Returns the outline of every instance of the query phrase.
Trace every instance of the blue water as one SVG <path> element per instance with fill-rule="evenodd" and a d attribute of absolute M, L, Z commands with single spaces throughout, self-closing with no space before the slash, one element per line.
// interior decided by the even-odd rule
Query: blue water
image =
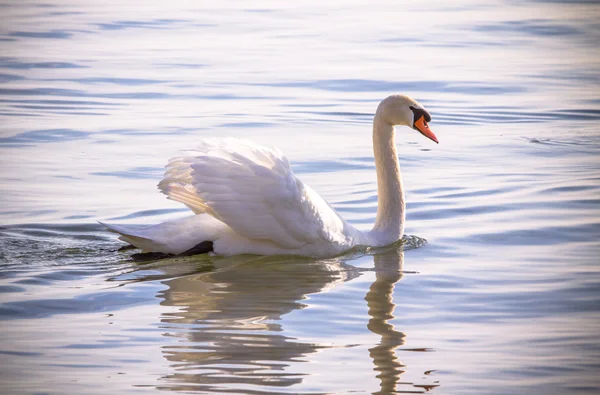
<path fill-rule="evenodd" d="M 590 1 L 460 1 L 450 4 L 415 2 L 191 3 L 6 2 L 0 5 L 0 176 L 0 393 L 143 393 L 169 390 L 190 393 L 277 394 L 415 393 L 464 394 L 590 394 L 600 392 L 600 241 L 600 23 L 600 6 Z M 393 93 L 411 94 L 428 108 L 439 146 L 406 128 L 398 130 L 398 148 L 408 203 L 406 240 L 393 246 L 325 260 L 283 257 L 189 257 L 134 263 L 113 234 L 105 232 L 96 220 L 144 225 L 189 214 L 186 208 L 165 198 L 155 189 L 167 160 L 205 137 L 240 137 L 280 148 L 290 160 L 297 175 L 330 202 L 348 221 L 366 230 L 374 223 L 377 200 L 370 125 L 378 101 Z"/>

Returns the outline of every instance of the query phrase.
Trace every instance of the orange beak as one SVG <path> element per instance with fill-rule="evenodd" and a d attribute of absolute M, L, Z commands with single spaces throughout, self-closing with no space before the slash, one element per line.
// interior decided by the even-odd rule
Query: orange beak
<path fill-rule="evenodd" d="M 421 116 L 418 120 L 414 122 L 414 127 L 422 134 L 426 137 L 437 143 L 439 143 L 437 138 L 430 128 L 429 127 L 426 121 L 424 116 Z"/>

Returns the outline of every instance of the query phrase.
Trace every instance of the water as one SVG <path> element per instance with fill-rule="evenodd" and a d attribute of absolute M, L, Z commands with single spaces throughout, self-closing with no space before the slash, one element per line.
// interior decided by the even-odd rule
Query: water
<path fill-rule="evenodd" d="M 598 52 L 600 8 L 595 2 L 547 1 L 513 2 L 462 0 L 451 4 L 430 2 L 305 2 L 293 5 L 280 2 L 175 3 L 9 2 L 1 3 L 0 56 L 0 224 L 0 319 L 0 388 L 2 393 L 142 393 L 170 390 L 190 393 L 289 394 L 427 392 L 446 394 L 585 394 L 599 391 L 600 254 L 600 59 Z M 137 264 L 117 250 L 121 244 L 95 222 L 152 223 L 187 214 L 185 207 L 167 200 L 155 190 L 167 160 L 202 137 L 233 136 L 277 146 L 290 158 L 299 177 L 320 193 L 352 223 L 367 230 L 376 214 L 376 188 L 371 143 L 371 117 L 379 101 L 391 93 L 406 93 L 420 100 L 434 117 L 431 126 L 441 141 L 438 146 L 405 128 L 398 131 L 398 146 L 408 201 L 407 234 L 414 235 L 403 244 L 326 260 L 279 257 L 188 257 Z"/>

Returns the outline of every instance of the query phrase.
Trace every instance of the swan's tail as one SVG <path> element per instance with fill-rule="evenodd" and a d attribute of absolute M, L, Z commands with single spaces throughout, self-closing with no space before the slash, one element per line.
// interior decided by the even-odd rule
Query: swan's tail
<path fill-rule="evenodd" d="M 187 251 L 202 242 L 207 241 L 213 241 L 219 236 L 226 225 L 212 217 L 206 214 L 201 214 L 168 221 L 154 225 L 145 226 L 141 225 L 121 225 L 107 224 L 99 221 L 100 224 L 104 226 L 110 231 L 120 234 L 119 239 L 131 244 L 145 252 L 160 252 L 168 254 L 180 254 Z"/>
<path fill-rule="evenodd" d="M 144 235 L 147 227 L 145 227 L 138 225 L 120 225 L 108 224 L 98 221 L 102 225 L 106 227 L 109 231 L 120 234 L 119 239 L 136 247 L 145 252 L 162 252 L 165 248 L 165 246 L 157 240 L 153 240 Z"/>

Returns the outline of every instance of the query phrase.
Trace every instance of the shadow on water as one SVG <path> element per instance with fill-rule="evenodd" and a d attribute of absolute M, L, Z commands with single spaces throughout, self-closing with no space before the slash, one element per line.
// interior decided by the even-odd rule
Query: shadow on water
<path fill-rule="evenodd" d="M 162 306 L 178 307 L 178 311 L 164 314 L 161 320 L 166 336 L 178 338 L 177 343 L 162 347 L 162 353 L 174 372 L 164 377 L 160 390 L 219 392 L 233 387 L 256 393 L 271 393 L 273 388 L 288 388 L 302 383 L 312 373 L 299 371 L 304 365 L 295 362 L 311 360 L 310 355 L 333 347 L 283 335 L 282 316 L 308 307 L 308 295 L 321 293 L 358 277 L 366 270 L 349 265 L 343 257 L 316 261 L 305 258 L 240 256 L 224 258 L 203 257 L 205 271 L 163 281 L 169 288 L 158 293 Z M 373 254 L 375 279 L 366 295 L 369 318 L 367 327 L 371 332 L 380 336 L 378 344 L 368 349 L 380 384 L 379 394 L 393 393 L 399 383 L 406 366 L 396 357 L 396 349 L 404 344 L 405 335 L 388 322 L 393 316 L 394 309 L 393 294 L 395 284 L 403 278 L 403 247 L 399 244 Z M 424 387 L 402 382 L 410 386 L 412 391 L 422 391 Z M 293 362 L 295 366 L 293 373 L 287 369 Z M 162 266 L 161 270 L 171 270 L 172 266 Z M 416 239 L 406 241 L 414 246 Z M 314 323 L 316 329 L 324 323 Z"/>
<path fill-rule="evenodd" d="M 16 58 L 4 57 L 0 57 L 0 68 L 13 69 L 19 70 L 40 69 L 69 69 L 86 68 L 87 66 L 82 65 L 69 62 L 27 62 Z"/>
<path fill-rule="evenodd" d="M 129 20 L 115 21 L 111 23 L 101 23 L 96 25 L 102 30 L 114 30 L 137 29 L 162 29 L 173 28 L 173 25 L 192 22 L 192 20 L 180 19 L 152 19 L 154 20 L 142 21 L 133 21 Z"/>
<path fill-rule="evenodd" d="M 68 39 L 72 37 L 73 33 L 63 30 L 53 30 L 49 31 L 41 32 L 36 32 L 18 31 L 9 33 L 9 36 L 13 37 L 26 38 L 31 38 L 54 39 Z"/>

